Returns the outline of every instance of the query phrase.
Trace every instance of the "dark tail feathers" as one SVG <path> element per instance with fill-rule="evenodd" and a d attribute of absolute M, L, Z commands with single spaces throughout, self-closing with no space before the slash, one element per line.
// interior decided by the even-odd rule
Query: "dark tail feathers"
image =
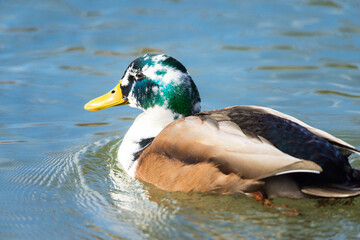
<path fill-rule="evenodd" d="M 352 177 L 351 182 L 350 180 L 350 184 L 352 185 L 352 187 L 356 188 L 360 188 L 360 169 L 353 168 L 351 173 Z"/>

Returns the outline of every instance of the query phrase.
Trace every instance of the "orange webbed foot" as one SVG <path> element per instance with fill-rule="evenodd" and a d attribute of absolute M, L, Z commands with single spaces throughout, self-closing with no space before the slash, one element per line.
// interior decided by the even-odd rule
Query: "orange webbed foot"
<path fill-rule="evenodd" d="M 286 205 L 284 204 L 278 205 L 274 204 L 268 199 L 260 192 L 256 192 L 251 194 L 257 199 L 255 200 L 260 202 L 262 206 L 265 206 L 270 209 L 275 209 L 279 211 L 282 214 L 290 216 L 296 216 L 300 215 L 299 211 L 298 210 L 294 208 L 290 208 Z"/>

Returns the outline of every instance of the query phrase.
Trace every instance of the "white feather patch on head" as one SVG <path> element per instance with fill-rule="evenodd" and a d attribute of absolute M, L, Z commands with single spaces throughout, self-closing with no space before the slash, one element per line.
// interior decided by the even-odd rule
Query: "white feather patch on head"
<path fill-rule="evenodd" d="M 180 83 L 181 79 L 183 78 L 185 74 L 178 70 L 172 67 L 168 66 L 164 66 L 160 64 L 157 64 L 153 66 L 146 65 L 143 69 L 142 72 L 143 72 L 145 76 L 156 81 L 162 79 L 162 82 L 164 82 L 164 84 L 168 84 L 172 81 L 176 85 Z M 159 74 L 159 72 L 165 73 L 163 75 Z"/>
<path fill-rule="evenodd" d="M 129 83 L 129 75 L 132 74 L 133 74 L 134 70 L 133 68 L 134 64 L 133 62 L 128 68 L 127 71 L 126 71 L 121 83 L 121 86 L 127 86 Z"/>
<path fill-rule="evenodd" d="M 154 56 L 150 59 L 152 60 L 152 64 L 148 64 L 146 65 L 142 68 L 142 72 L 146 77 L 151 79 L 154 80 L 158 80 L 162 79 L 162 81 L 166 84 L 172 82 L 177 85 L 183 77 L 188 75 L 170 66 L 168 66 L 162 65 L 162 61 L 163 62 L 169 58 L 170 57 L 163 54 L 159 54 L 159 55 Z M 148 60 L 150 57 L 147 53 L 144 57 L 144 60 Z"/>
<path fill-rule="evenodd" d="M 156 64 L 169 58 L 169 57 L 163 54 L 158 54 L 160 55 L 153 56 L 152 59 L 155 63 Z"/>
<path fill-rule="evenodd" d="M 122 86 L 127 86 L 129 83 L 128 77 L 128 73 L 127 72 L 122 80 L 121 85 Z"/>
<path fill-rule="evenodd" d="M 128 100 L 129 106 L 131 107 L 143 109 L 139 106 L 138 107 L 138 103 L 136 98 L 132 93 L 132 89 L 131 89 L 130 93 L 127 98 Z M 133 88 L 134 86 L 131 87 Z"/>
<path fill-rule="evenodd" d="M 159 87 L 157 86 L 153 86 L 152 89 L 153 93 L 155 93 L 155 94 L 159 92 Z"/>

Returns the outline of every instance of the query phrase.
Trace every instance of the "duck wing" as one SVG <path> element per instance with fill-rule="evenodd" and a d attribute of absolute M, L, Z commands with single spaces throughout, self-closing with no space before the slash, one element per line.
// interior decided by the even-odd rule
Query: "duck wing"
<path fill-rule="evenodd" d="M 212 163 L 225 174 L 235 173 L 245 179 L 262 179 L 271 176 L 289 173 L 297 172 L 320 173 L 322 169 L 316 163 L 294 157 L 281 151 L 263 137 L 247 134 L 234 122 L 227 120 L 222 120 L 218 121 L 212 116 L 200 115 L 202 116 L 191 116 L 176 121 L 170 124 L 156 137 L 151 145 L 151 151 L 166 156 L 171 159 L 182 162 L 186 164 L 195 164 L 205 162 Z"/>
<path fill-rule="evenodd" d="M 279 150 L 295 158 L 309 160 L 319 165 L 323 170 L 320 176 L 305 178 L 300 181 L 306 184 L 311 184 L 311 182 L 340 183 L 346 183 L 353 180 L 353 170 L 348 161 L 347 156 L 352 149 L 357 150 L 352 146 L 342 141 L 323 131 L 311 127 L 294 118 L 271 109 L 251 106 L 237 106 L 218 110 L 199 113 L 198 116 L 204 119 L 210 118 L 220 122 L 225 121 L 230 121 L 238 125 L 244 134 L 251 138 L 264 138 Z M 331 144 L 336 141 L 335 145 Z"/>
<path fill-rule="evenodd" d="M 261 112 L 265 114 L 271 114 L 291 121 L 298 124 L 303 127 L 320 137 L 321 137 L 325 139 L 335 147 L 346 157 L 347 157 L 353 153 L 360 153 L 360 151 L 353 146 L 338 138 L 322 130 L 313 127 L 303 122 L 296 118 L 286 114 L 280 112 L 273 109 L 264 107 L 256 106 L 243 106 L 243 108 L 247 108 L 252 110 L 253 111 Z"/>

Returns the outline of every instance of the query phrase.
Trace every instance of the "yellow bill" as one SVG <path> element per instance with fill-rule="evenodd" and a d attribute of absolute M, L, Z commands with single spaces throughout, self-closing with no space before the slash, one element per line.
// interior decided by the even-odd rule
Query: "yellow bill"
<path fill-rule="evenodd" d="M 90 101 L 84 106 L 84 109 L 91 111 L 96 111 L 108 108 L 114 106 L 123 105 L 128 104 L 128 100 L 126 98 L 124 101 L 120 86 L 121 80 L 118 85 L 109 92 L 106 94 Z"/>

